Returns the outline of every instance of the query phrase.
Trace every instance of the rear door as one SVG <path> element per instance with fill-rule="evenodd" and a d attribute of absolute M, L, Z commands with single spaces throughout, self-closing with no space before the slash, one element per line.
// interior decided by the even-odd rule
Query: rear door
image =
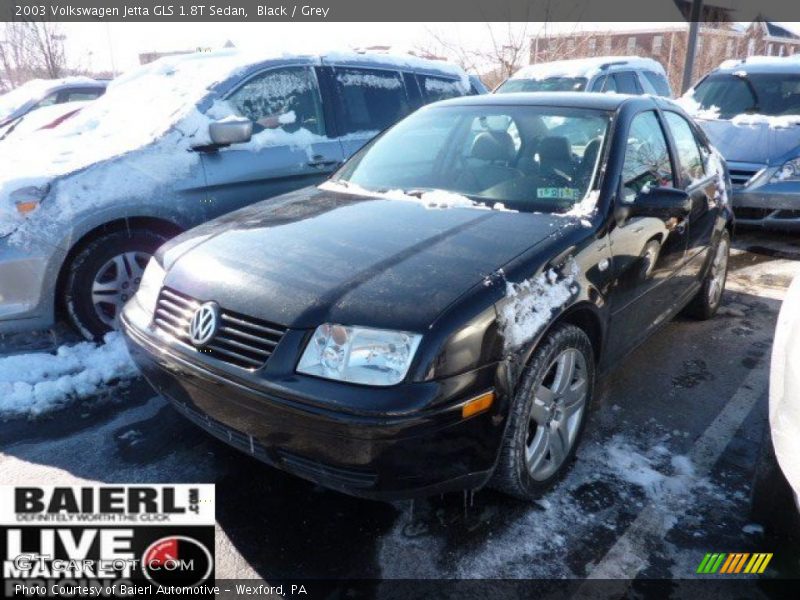
<path fill-rule="evenodd" d="M 617 93 L 636 95 L 641 95 L 643 91 L 636 76 L 635 72 L 631 71 L 621 71 L 613 73 L 613 76 L 616 86 Z"/>
<path fill-rule="evenodd" d="M 379 133 L 403 118 L 412 111 L 412 105 L 407 92 L 405 78 L 399 70 L 344 65 L 331 67 L 331 79 L 335 105 L 338 131 L 344 156 L 348 158 Z"/>
<path fill-rule="evenodd" d="M 321 94 L 315 70 L 310 66 L 299 65 L 268 68 L 248 78 L 226 95 L 222 105 L 209 109 L 209 116 L 216 117 L 226 113 L 245 117 L 254 122 L 252 141 L 244 144 L 237 144 L 211 152 L 202 152 L 202 158 L 207 184 L 206 218 L 211 218 L 257 201 L 321 182 L 343 161 L 343 154 L 338 140 L 329 136 Z"/>

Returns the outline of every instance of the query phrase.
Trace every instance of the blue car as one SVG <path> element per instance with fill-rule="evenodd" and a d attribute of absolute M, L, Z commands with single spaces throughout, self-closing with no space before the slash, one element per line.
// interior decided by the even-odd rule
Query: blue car
<path fill-rule="evenodd" d="M 379 54 L 328 54 L 321 56 L 250 57 L 235 51 L 164 58 L 120 77 L 110 84 L 106 94 L 54 129 L 31 136 L 0 151 L 0 285 L 0 333 L 51 326 L 60 310 L 88 338 L 97 338 L 116 326 L 119 310 L 138 288 L 145 266 L 155 249 L 175 234 L 249 204 L 323 181 L 345 160 L 378 133 L 426 103 L 481 91 L 460 68 L 441 62 Z"/>
<path fill-rule="evenodd" d="M 743 60 L 727 61 L 703 78 L 682 100 L 682 104 L 687 108 L 728 163 L 733 184 L 732 203 L 738 224 L 795 231 L 800 231 L 800 57 L 753 57 Z"/>

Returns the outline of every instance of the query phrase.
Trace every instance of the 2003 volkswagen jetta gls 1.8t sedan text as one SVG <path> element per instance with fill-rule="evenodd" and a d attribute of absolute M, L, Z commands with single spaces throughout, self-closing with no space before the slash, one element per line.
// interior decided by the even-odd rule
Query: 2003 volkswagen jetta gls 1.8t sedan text
<path fill-rule="evenodd" d="M 223 440 L 268 463 L 337 490 L 374 498 L 399 498 L 490 484 L 518 497 L 533 498 L 560 476 L 572 460 L 589 410 L 596 374 L 611 367 L 662 323 L 684 308 L 704 319 L 715 314 L 724 288 L 732 218 L 727 201 L 730 185 L 724 162 L 676 104 L 656 98 L 577 93 L 488 96 L 445 101 L 417 111 L 361 150 L 326 183 L 251 206 L 183 234 L 160 248 L 150 263 L 138 294 L 123 310 L 122 324 L 133 354 L 148 380 L 188 418 Z"/>

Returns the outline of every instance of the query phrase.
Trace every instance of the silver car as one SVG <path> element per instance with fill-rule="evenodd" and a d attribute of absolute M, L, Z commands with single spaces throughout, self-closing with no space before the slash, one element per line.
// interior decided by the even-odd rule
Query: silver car
<path fill-rule="evenodd" d="M 427 102 L 478 92 L 460 67 L 408 56 L 338 54 L 249 58 L 234 51 L 165 58 L 114 80 L 105 95 L 47 134 L 48 138 L 29 139 L 0 150 L 3 172 L 0 176 L 0 333 L 49 327 L 62 311 L 87 338 L 97 338 L 116 325 L 118 310 L 136 290 L 150 255 L 169 237 L 234 209 L 321 181 L 376 134 Z M 225 277 L 208 264 L 209 277 Z"/>
<path fill-rule="evenodd" d="M 682 102 L 727 161 L 734 186 L 732 203 L 738 224 L 785 230 L 800 231 L 800 56 L 784 57 L 753 57 L 743 60 L 727 61 L 703 78 L 685 97 Z"/>

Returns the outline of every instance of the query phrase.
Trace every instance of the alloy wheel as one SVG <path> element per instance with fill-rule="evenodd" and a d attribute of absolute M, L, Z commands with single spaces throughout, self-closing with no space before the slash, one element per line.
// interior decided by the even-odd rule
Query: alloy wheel
<path fill-rule="evenodd" d="M 535 387 L 525 448 L 525 463 L 531 477 L 537 481 L 544 481 L 555 473 L 568 457 L 576 441 L 585 411 L 588 394 L 588 372 L 586 360 L 582 352 L 575 348 L 568 348 L 555 357 L 548 366 L 540 383 Z"/>

